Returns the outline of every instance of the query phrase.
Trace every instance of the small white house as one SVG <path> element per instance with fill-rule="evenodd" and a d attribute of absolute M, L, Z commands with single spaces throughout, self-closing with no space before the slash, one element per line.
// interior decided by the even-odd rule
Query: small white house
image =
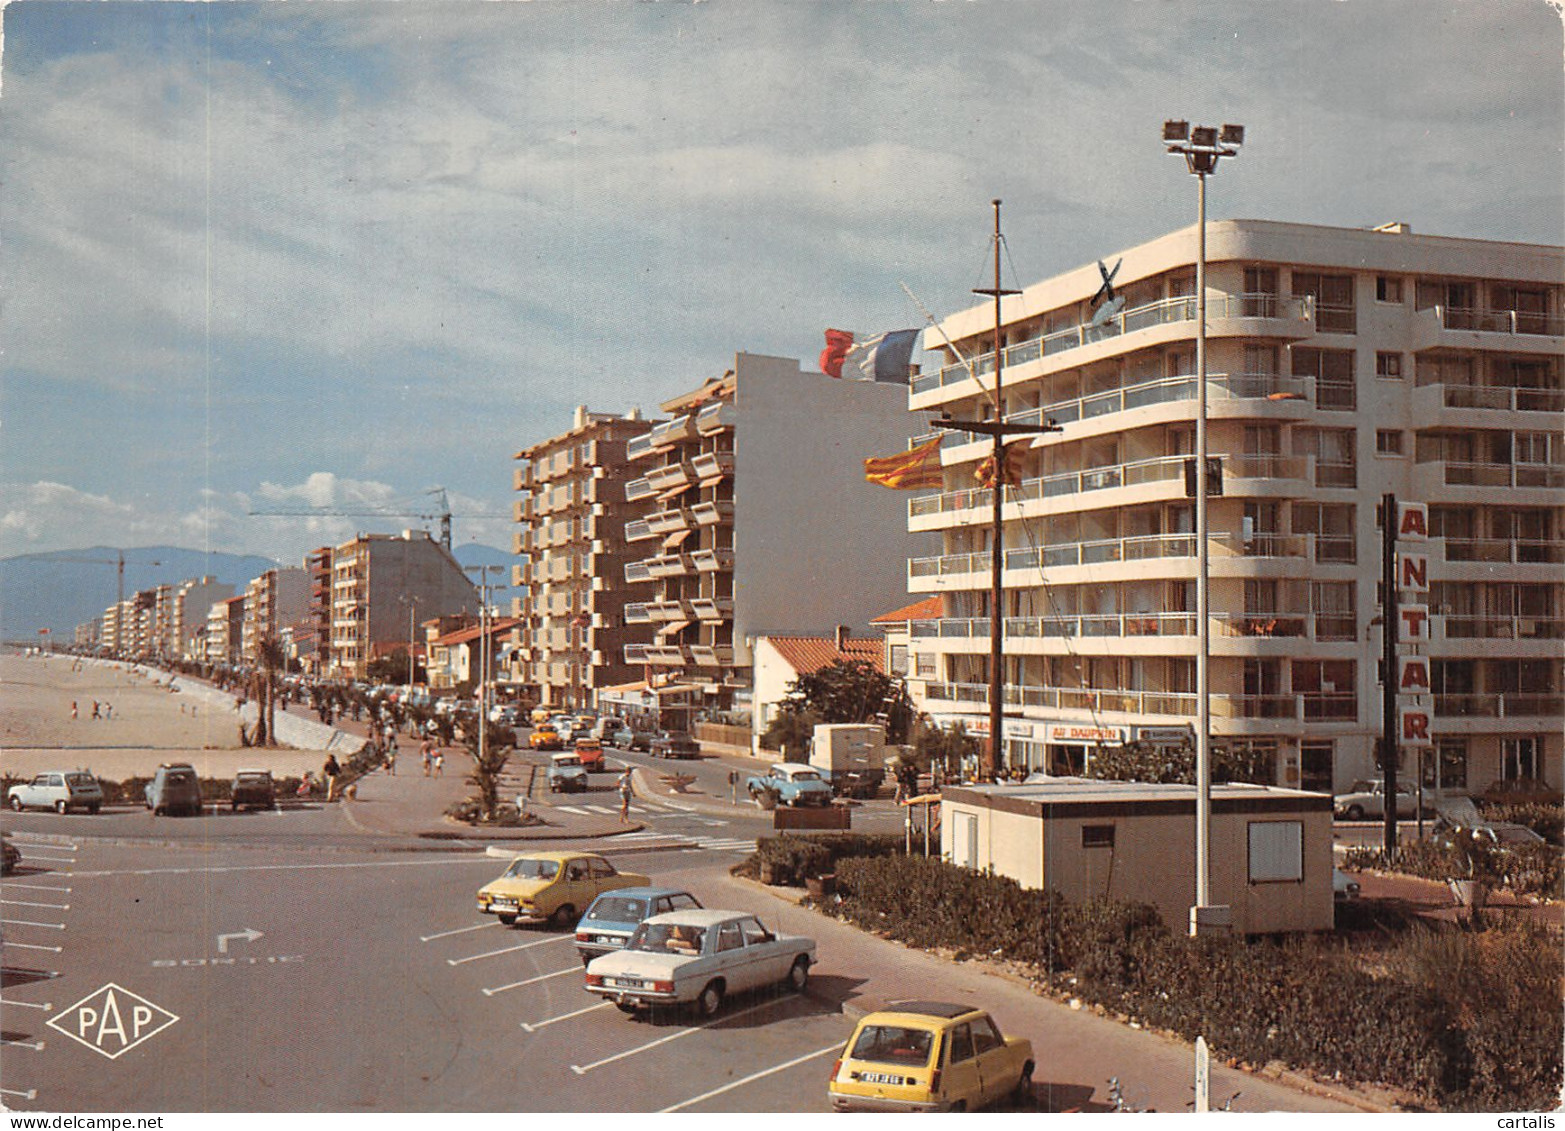
<path fill-rule="evenodd" d="M 1032 784 L 947 787 L 941 798 L 941 850 L 953 864 L 1011 877 L 1027 888 L 1053 889 L 1072 902 L 1106 899 L 1151 903 L 1173 931 L 1185 931 L 1195 896 L 1195 786 L 1054 778 Z M 1244 934 L 1324 930 L 1333 928 L 1332 798 L 1328 795 L 1249 784 L 1215 784 L 1212 789 L 1211 844 L 1211 902 L 1230 907 L 1233 932 Z"/>

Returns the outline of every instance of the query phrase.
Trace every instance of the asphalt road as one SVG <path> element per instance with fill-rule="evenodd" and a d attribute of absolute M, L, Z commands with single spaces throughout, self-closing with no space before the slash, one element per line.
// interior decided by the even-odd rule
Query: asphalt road
<path fill-rule="evenodd" d="M 23 834 L 24 868 L 4 884 L 7 947 L 3 1018 L 6 1061 L 4 1101 L 15 1110 L 151 1111 L 698 1111 L 826 1111 L 824 1077 L 852 1022 L 832 1007 L 781 990 L 733 999 L 711 1023 L 682 1018 L 636 1022 L 585 992 L 570 935 L 533 927 L 505 928 L 473 910 L 473 892 L 498 872 L 501 862 L 476 854 L 312 854 L 292 851 L 160 849 L 45 840 Z M 716 853 L 638 855 L 635 868 L 702 892 L 701 869 L 719 860 Z M 113 1010 L 98 990 L 117 986 Z"/>

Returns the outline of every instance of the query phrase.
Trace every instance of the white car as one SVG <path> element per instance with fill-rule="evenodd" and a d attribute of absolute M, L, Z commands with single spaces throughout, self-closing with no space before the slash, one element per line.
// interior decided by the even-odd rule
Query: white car
<path fill-rule="evenodd" d="M 1336 815 L 1347 820 L 1383 819 L 1385 815 L 1385 789 L 1383 781 L 1367 781 L 1361 780 L 1354 783 L 1348 792 L 1334 796 L 1333 807 Z M 1396 811 L 1399 818 L 1413 818 L 1417 804 L 1417 798 L 1412 785 L 1398 783 Z M 1433 798 L 1426 795 L 1425 813 L 1432 809 Z"/>
<path fill-rule="evenodd" d="M 96 815 L 103 803 L 104 796 L 97 779 L 85 771 L 54 771 L 39 774 L 30 782 L 12 786 L 7 798 L 12 809 L 19 812 L 26 808 L 53 809 L 62 815 L 72 808 L 83 809 Z"/>
<path fill-rule="evenodd" d="M 767 928 L 755 915 L 735 910 L 689 909 L 654 916 L 642 922 L 623 949 L 595 958 L 587 967 L 586 988 L 614 1002 L 623 1012 L 632 1013 L 661 1005 L 694 1004 L 702 1016 L 714 1016 L 727 995 L 779 983 L 797 992 L 805 989 L 816 948 L 815 940 L 800 936 L 779 936 Z"/>

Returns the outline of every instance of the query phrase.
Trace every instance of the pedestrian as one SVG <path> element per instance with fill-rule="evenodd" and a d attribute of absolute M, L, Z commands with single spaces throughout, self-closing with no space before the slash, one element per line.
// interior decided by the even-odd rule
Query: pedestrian
<path fill-rule="evenodd" d="M 397 751 L 394 745 L 388 747 L 385 755 L 384 762 L 385 768 L 388 776 L 395 776 L 395 768 Z"/>
<path fill-rule="evenodd" d="M 427 737 L 421 745 L 421 751 L 423 770 L 423 775 L 429 777 L 431 773 L 433 758 L 433 744 Z"/>
<path fill-rule="evenodd" d="M 444 760 L 443 752 L 437 749 L 434 753 L 433 760 L 433 773 L 436 778 L 442 776 Z"/>
<path fill-rule="evenodd" d="M 621 802 L 620 815 L 621 821 L 626 823 L 630 822 L 630 804 L 633 792 L 631 767 L 626 766 L 619 779 L 618 784 Z"/>
<path fill-rule="evenodd" d="M 101 709 L 99 701 L 94 700 L 93 703 L 92 714 L 91 718 L 95 720 L 102 718 Z"/>
<path fill-rule="evenodd" d="M 323 767 L 323 773 L 327 786 L 326 798 L 328 802 L 335 800 L 336 794 L 336 785 L 341 769 L 333 753 L 329 753 Z"/>
<path fill-rule="evenodd" d="M 70 707 L 70 716 L 73 721 L 78 720 L 78 706 L 77 701 L 73 700 Z"/>
<path fill-rule="evenodd" d="M 105 720 L 112 720 L 112 714 L 113 708 L 111 703 L 105 702 L 104 707 L 104 716 Z"/>

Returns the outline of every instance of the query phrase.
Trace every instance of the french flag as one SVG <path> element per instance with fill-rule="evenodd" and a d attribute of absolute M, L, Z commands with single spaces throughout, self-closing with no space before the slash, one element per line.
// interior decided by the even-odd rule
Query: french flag
<path fill-rule="evenodd" d="M 863 380 L 907 384 L 912 353 L 919 331 L 915 329 L 889 331 L 858 343 L 851 332 L 828 328 L 825 332 L 826 345 L 820 356 L 820 369 L 834 378 L 842 378 L 844 368 L 851 365 L 857 368 Z"/>

